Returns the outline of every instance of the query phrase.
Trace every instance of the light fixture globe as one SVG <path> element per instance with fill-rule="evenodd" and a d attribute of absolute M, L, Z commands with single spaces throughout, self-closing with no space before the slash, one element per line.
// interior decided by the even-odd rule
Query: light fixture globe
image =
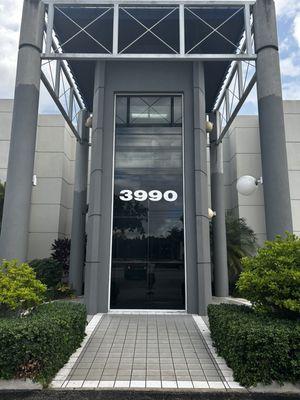
<path fill-rule="evenodd" d="M 245 196 L 249 196 L 255 193 L 258 188 L 258 182 L 256 178 L 252 176 L 248 175 L 244 175 L 246 176 L 243 176 L 238 179 L 236 187 L 237 187 L 237 191 L 241 194 Z"/>
<path fill-rule="evenodd" d="M 210 208 L 208 208 L 208 216 L 209 220 L 211 220 L 216 216 L 216 212 L 214 211 Z"/>

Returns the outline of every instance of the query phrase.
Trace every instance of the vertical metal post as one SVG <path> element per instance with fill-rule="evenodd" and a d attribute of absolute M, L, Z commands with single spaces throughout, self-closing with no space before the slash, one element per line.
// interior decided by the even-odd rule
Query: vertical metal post
<path fill-rule="evenodd" d="M 210 119 L 214 126 L 213 132 L 210 135 L 210 150 L 211 196 L 212 209 L 216 212 L 216 215 L 212 221 L 213 239 L 212 237 L 213 253 L 214 281 L 215 295 L 219 297 L 224 297 L 228 296 L 229 292 L 228 275 L 227 256 L 226 228 L 225 213 L 225 200 L 224 183 L 223 160 L 223 152 L 222 143 L 217 144 L 217 140 L 220 133 L 220 112 L 210 114 Z"/>
<path fill-rule="evenodd" d="M 184 4 L 180 4 L 179 7 L 179 37 L 180 41 L 179 45 L 180 50 L 180 54 L 183 55 L 185 54 L 185 15 Z"/>
<path fill-rule="evenodd" d="M 244 11 L 244 21 L 245 27 L 246 45 L 246 49 L 248 55 L 253 54 L 252 43 L 251 21 L 251 19 L 250 4 L 245 4 Z"/>
<path fill-rule="evenodd" d="M 31 201 L 32 184 L 36 139 L 41 69 L 41 58 L 45 11 L 43 1 L 35 1 L 25 0 L 24 2 L 20 36 L 13 114 L 7 178 L 0 243 L 0 259 L 11 259 L 16 258 L 22 261 L 26 260 L 27 256 L 29 221 Z"/>
<path fill-rule="evenodd" d="M 286 231 L 293 231 L 289 184 L 283 107 L 280 68 L 279 61 L 275 6 L 274 0 L 257 0 L 254 10 L 255 45 L 257 56 L 256 66 L 257 76 L 257 87 L 261 149 L 265 210 L 267 234 L 267 239 L 272 240 L 278 234 L 284 235 Z"/>
<path fill-rule="evenodd" d="M 48 11 L 47 16 L 48 14 L 47 23 L 46 42 L 46 46 L 45 50 L 46 54 L 50 54 L 51 53 L 52 41 L 53 24 L 54 20 L 54 5 L 52 4 L 48 4 Z"/>
<path fill-rule="evenodd" d="M 230 117 L 230 104 L 229 91 L 230 90 L 226 89 L 225 96 L 225 104 L 226 118 L 226 122 L 228 122 Z"/>
<path fill-rule="evenodd" d="M 85 260 L 86 228 L 87 192 L 88 164 L 89 146 L 89 129 L 85 125 L 88 115 L 87 110 L 81 110 L 79 114 L 78 131 L 81 137 L 81 141 L 77 141 L 76 148 L 75 173 L 72 222 L 71 241 L 70 267 L 69 276 L 69 284 L 75 291 L 77 295 L 81 295 L 83 288 L 83 271 Z"/>
<path fill-rule="evenodd" d="M 118 50 L 119 28 L 119 4 L 114 4 L 113 23 L 113 54 L 118 54 Z"/>
<path fill-rule="evenodd" d="M 56 65 L 55 80 L 55 84 L 54 91 L 57 97 L 59 97 L 60 91 L 60 84 L 61 64 L 61 60 L 56 60 Z"/>
<path fill-rule="evenodd" d="M 73 119 L 73 114 L 74 98 L 74 88 L 72 87 L 70 87 L 69 101 L 68 114 L 69 117 L 72 122 Z"/>
<path fill-rule="evenodd" d="M 244 92 L 244 88 L 243 75 L 242 63 L 243 62 L 239 61 L 237 63 L 237 67 L 238 85 L 239 98 L 240 100 L 243 96 Z"/>

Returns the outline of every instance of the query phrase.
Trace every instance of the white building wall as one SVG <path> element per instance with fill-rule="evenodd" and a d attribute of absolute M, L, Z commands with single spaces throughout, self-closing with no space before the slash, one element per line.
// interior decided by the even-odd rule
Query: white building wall
<path fill-rule="evenodd" d="M 239 177 L 243 175 L 251 175 L 258 178 L 262 176 L 262 172 L 260 146 L 258 122 L 257 116 L 238 116 L 234 122 L 224 141 L 224 160 L 225 188 L 227 204 L 227 208 L 233 211 L 237 216 L 246 218 L 248 224 L 256 232 L 260 245 L 266 240 L 266 233 L 263 190 L 263 186 L 260 186 L 257 192 L 251 196 L 243 196 L 237 193 L 236 188 L 236 182 Z M 300 101 L 285 101 L 284 106 L 286 133 L 286 145 L 287 151 L 292 211 L 293 215 L 293 227 L 294 233 L 300 235 Z"/>
<path fill-rule="evenodd" d="M 71 230 L 71 222 L 73 195 L 75 150 L 76 142 L 70 130 L 60 115 L 40 115 L 38 122 L 38 126 L 35 159 L 34 172 L 37 176 L 37 186 L 33 187 L 32 192 L 28 250 L 28 261 L 37 258 L 48 257 L 51 252 L 51 245 L 55 239 L 62 237 L 69 237 Z M 6 180 L 9 147 L 11 127 L 13 100 L 0 100 L 0 178 L 2 182 Z"/>

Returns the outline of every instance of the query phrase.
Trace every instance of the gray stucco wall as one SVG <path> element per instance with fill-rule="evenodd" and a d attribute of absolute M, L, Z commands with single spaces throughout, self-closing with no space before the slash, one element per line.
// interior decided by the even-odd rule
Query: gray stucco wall
<path fill-rule="evenodd" d="M 103 62 L 98 64 L 95 82 L 93 141 L 93 146 L 99 146 L 98 151 L 102 148 L 101 153 L 93 159 L 93 148 L 92 152 L 92 170 L 90 190 L 90 204 L 88 228 L 89 235 L 88 240 L 86 282 L 87 304 L 90 311 L 106 312 L 109 306 L 109 287 L 108 283 L 110 272 L 111 234 L 113 165 L 114 145 L 114 99 L 115 93 L 184 93 L 184 145 L 185 153 L 184 162 L 186 219 L 186 250 L 187 292 L 189 296 L 187 302 L 187 308 L 189 312 L 199 312 L 198 295 L 198 289 L 201 293 L 201 301 L 209 296 L 205 288 L 210 287 L 210 266 L 207 257 L 207 250 L 203 255 L 203 248 L 208 243 L 207 200 L 207 187 L 206 180 L 201 178 L 201 174 L 206 175 L 206 156 L 205 147 L 202 153 L 204 170 L 195 166 L 195 156 L 200 154 L 195 152 L 194 123 L 194 95 L 203 83 L 203 72 L 200 67 L 198 81 L 194 92 L 193 71 L 193 63 L 183 62 L 107 62 L 105 66 Z M 203 115 L 202 121 L 198 121 L 197 129 L 205 125 L 205 104 L 203 104 L 203 95 L 200 94 L 196 103 L 197 113 Z M 197 287 L 197 266 L 206 271 L 201 275 L 202 283 L 202 290 Z M 201 234 L 197 243 L 196 224 L 196 198 L 199 203 L 197 216 L 198 230 Z M 205 215 L 201 206 L 204 201 Z M 97 210 L 96 198 L 100 205 Z M 197 142 L 198 147 L 204 143 Z M 198 192 L 197 197 L 195 191 L 195 185 Z M 102 189 L 99 194 L 99 184 Z M 202 93 L 205 91 L 202 85 Z M 209 283 L 203 282 L 208 279 Z"/>

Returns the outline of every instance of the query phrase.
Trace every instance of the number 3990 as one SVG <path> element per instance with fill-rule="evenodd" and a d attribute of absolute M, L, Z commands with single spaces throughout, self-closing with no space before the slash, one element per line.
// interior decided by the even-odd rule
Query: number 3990
<path fill-rule="evenodd" d="M 140 201 L 145 201 L 148 199 L 151 201 L 157 202 L 163 199 L 169 202 L 173 202 L 177 200 L 178 196 L 178 195 L 175 191 L 171 190 L 167 190 L 166 192 L 162 193 L 161 191 L 157 190 L 152 190 L 148 192 L 141 190 L 132 191 L 130 190 L 121 190 L 119 196 L 120 200 L 125 201 L 129 201 L 133 200 Z"/>

